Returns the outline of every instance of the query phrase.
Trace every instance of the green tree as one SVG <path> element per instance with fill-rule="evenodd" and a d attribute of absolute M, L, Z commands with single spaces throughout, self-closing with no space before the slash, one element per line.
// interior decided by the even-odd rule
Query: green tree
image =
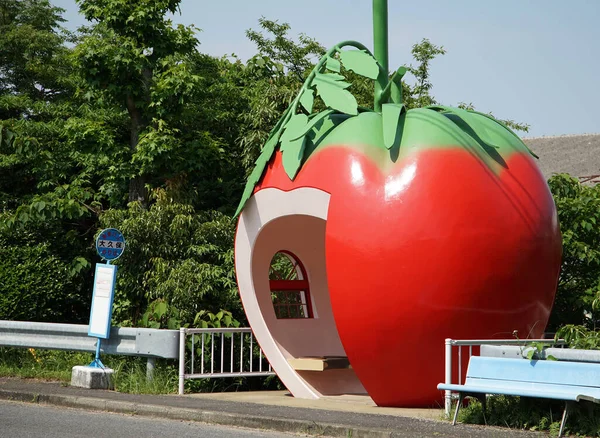
<path fill-rule="evenodd" d="M 62 244 L 59 230 L 14 230 L 9 233 L 0 233 L 0 320 L 21 320 L 51 322 L 84 322 L 89 312 L 89 303 L 82 291 L 83 278 L 81 272 L 86 265 L 85 259 L 75 263 L 63 255 L 71 253 L 67 245 Z M 0 212 L 0 222 L 5 218 Z"/>
<path fill-rule="evenodd" d="M 427 39 L 423 39 L 422 41 L 413 45 L 411 52 L 414 59 L 418 64 L 416 67 L 411 65 L 407 70 L 414 76 L 416 83 L 411 87 L 405 86 L 404 90 L 409 92 L 405 94 L 405 100 L 409 108 L 422 107 L 433 105 L 437 103 L 430 93 L 433 86 L 430 80 L 430 71 L 431 63 L 437 56 L 446 54 L 446 50 L 441 46 L 434 45 Z"/>
<path fill-rule="evenodd" d="M 266 141 L 271 130 L 285 110 L 295 97 L 302 84 L 295 75 L 285 73 L 281 64 L 277 64 L 265 55 L 257 55 L 248 61 L 246 65 L 237 65 L 237 74 L 244 86 L 242 93 L 248 109 L 242 113 L 240 119 L 240 132 L 238 143 L 242 153 L 242 161 L 247 173 L 251 171 L 263 145 Z"/>
<path fill-rule="evenodd" d="M 281 23 L 261 17 L 259 21 L 260 30 L 247 29 L 246 35 L 256 46 L 258 53 L 245 64 L 238 62 L 231 66 L 236 70 L 232 72 L 242 86 L 242 96 L 247 105 L 247 110 L 243 112 L 240 121 L 240 132 L 238 143 L 242 151 L 242 160 L 247 174 L 251 171 L 263 145 L 272 129 L 296 95 L 305 79 L 314 66 L 316 61 L 325 53 L 325 48 L 314 39 L 301 33 L 296 41 L 289 36 L 290 27 L 289 23 Z"/>
<path fill-rule="evenodd" d="M 35 146 L 35 141 L 23 125 L 34 123 L 39 127 L 48 122 L 47 114 L 63 101 L 70 89 L 68 81 L 68 62 L 64 62 L 69 52 L 64 46 L 68 35 L 60 28 L 62 10 L 51 5 L 45 0 L 8 0 L 0 4 L 0 118 L 2 122 L 0 148 L 0 201 L 4 210 L 16 207 L 23 197 L 35 190 L 36 182 L 31 157 L 27 157 L 26 151 Z M 15 138 L 14 133 L 21 134 Z M 54 127 L 49 126 L 46 132 Z"/>
<path fill-rule="evenodd" d="M 270 35 L 264 36 L 262 32 L 250 29 L 246 31 L 247 37 L 256 45 L 260 55 L 268 57 L 271 62 L 282 65 L 288 71 L 301 83 L 305 80 L 307 74 L 313 67 L 320 57 L 325 54 L 325 48 L 314 39 L 302 33 L 299 35 L 298 42 L 295 42 L 287 36 L 291 26 L 287 23 L 281 23 L 261 17 L 259 20 L 260 27 Z"/>
<path fill-rule="evenodd" d="M 198 43 L 194 27 L 174 26 L 170 20 L 165 18 L 166 13 L 177 13 L 180 0 L 78 0 L 80 10 L 88 20 L 94 22 L 75 49 L 80 70 L 85 80 L 88 97 L 97 96 L 111 100 L 128 113 L 130 160 L 122 170 L 130 177 L 128 201 L 147 202 L 146 184 L 150 176 L 155 176 L 163 167 L 172 168 L 170 160 L 182 149 L 181 143 L 175 136 L 177 128 L 171 124 L 169 118 L 179 113 L 183 104 L 196 89 L 199 78 L 192 73 L 189 58 Z"/>
<path fill-rule="evenodd" d="M 37 100 L 51 101 L 66 91 L 62 78 L 56 71 L 65 72 L 69 67 L 62 62 L 66 49 L 63 44 L 70 35 L 59 25 L 64 21 L 61 16 L 63 9 L 52 6 L 48 0 L 4 0 L 0 5 L 0 95 L 14 94 L 25 95 Z M 6 118 L 5 108 L 0 107 L 0 118 Z"/>
<path fill-rule="evenodd" d="M 4 210 L 12 213 L 3 225 L 67 221 L 73 226 L 90 227 L 89 221 L 102 209 L 104 200 L 117 201 L 122 178 L 118 168 L 111 166 L 108 157 L 118 161 L 122 153 L 118 148 L 123 131 L 124 118 L 109 102 L 89 101 L 77 93 L 80 82 L 73 60 L 73 50 L 67 47 L 67 43 L 76 43 L 76 39 L 60 27 L 62 9 L 53 7 L 47 0 L 11 1 L 2 4 L 5 8 L 0 36 L 0 67 L 2 82 L 0 92 L 0 118 L 2 125 L 16 133 L 11 142 L 0 143 L 0 166 L 3 170 L 0 180 L 0 196 Z"/>
<path fill-rule="evenodd" d="M 550 329 L 554 330 L 565 324 L 585 325 L 589 328 L 596 328 L 597 312 L 600 296 L 600 218 L 600 185 L 583 185 L 577 179 L 566 174 L 560 174 L 550 178 L 549 183 L 557 207 L 563 242 L 563 258 L 557 294 L 550 322 Z"/>
<path fill-rule="evenodd" d="M 179 149 L 169 151 L 169 163 L 171 167 L 163 167 L 160 171 L 167 181 L 156 180 L 154 187 L 168 187 L 171 194 L 175 193 L 175 184 L 179 192 L 178 199 L 187 201 L 198 210 L 217 210 L 230 214 L 234 211 L 245 182 L 245 173 L 242 164 L 243 153 L 238 141 L 241 127 L 241 119 L 248 111 L 247 101 L 244 96 L 243 84 L 239 75 L 240 63 L 233 63 L 226 59 L 220 59 L 197 53 L 190 57 L 192 72 L 199 78 L 193 95 L 178 113 L 169 116 L 169 123 L 177 129 L 176 134 L 180 140 Z"/>
<path fill-rule="evenodd" d="M 229 217 L 217 212 L 196 212 L 191 205 L 175 201 L 166 190 L 158 189 L 153 192 L 154 203 L 147 209 L 142 209 L 138 203 L 131 203 L 128 210 L 108 210 L 101 218 L 101 227 L 115 227 L 121 230 L 127 238 L 127 248 L 122 257 L 115 263 L 119 265 L 119 273 L 113 317 L 115 322 L 130 325 L 136 325 L 153 302 L 164 301 L 178 310 L 177 315 L 183 322 L 192 323 L 198 312 L 209 311 L 216 314 L 222 309 L 230 310 L 236 319 L 243 320 L 243 313 L 238 296 L 234 270 L 233 249 L 234 224 Z"/>
<path fill-rule="evenodd" d="M 84 314 L 87 304 L 80 298 L 86 282 L 85 274 L 89 264 L 86 259 L 86 242 L 81 237 L 89 227 L 89 209 L 83 205 L 93 197 L 88 176 L 81 170 L 85 161 L 90 158 L 72 148 L 68 138 L 69 127 L 82 111 L 72 98 L 75 88 L 70 52 L 65 44 L 73 39 L 60 27 L 62 10 L 53 6 L 46 0 L 7 1 L 0 4 L 0 130 L 3 138 L 0 142 L 0 250 L 3 262 L 0 268 L 0 295 L 5 298 L 0 304 L 0 311 L 4 318 L 28 318 L 40 320 L 75 321 Z M 13 308 L 20 296 L 23 307 Z"/>

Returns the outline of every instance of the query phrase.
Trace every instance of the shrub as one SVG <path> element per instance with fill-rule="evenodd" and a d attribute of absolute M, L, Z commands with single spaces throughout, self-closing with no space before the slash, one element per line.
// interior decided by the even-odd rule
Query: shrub
<path fill-rule="evenodd" d="M 563 412 L 565 405 L 563 401 L 499 395 L 488 397 L 487 402 L 487 407 L 484 418 L 482 406 L 479 401 L 472 400 L 466 408 L 460 410 L 459 417 L 461 422 L 472 424 L 483 424 L 535 431 L 548 431 L 553 437 L 558 434 Z M 579 436 L 600 436 L 600 406 L 583 401 L 570 406 L 566 426 L 566 434 L 570 433 Z"/>
<path fill-rule="evenodd" d="M 586 325 L 591 328 L 595 322 L 593 308 L 600 295 L 600 185 L 590 186 L 581 184 L 577 179 L 566 174 L 560 174 L 550 178 L 549 183 L 557 208 L 563 242 L 563 255 L 557 293 L 549 324 L 552 331 L 565 324 Z"/>
<path fill-rule="evenodd" d="M 0 320 L 19 320 L 49 322 L 78 322 L 85 319 L 89 314 L 87 299 L 80 292 L 81 285 L 75 282 L 71 264 L 63 261 L 52 253 L 49 243 L 42 243 L 30 246 L 4 245 L 0 243 Z"/>
<path fill-rule="evenodd" d="M 166 191 L 156 191 L 156 202 L 147 210 L 134 203 L 126 210 L 109 210 L 101 218 L 101 227 L 114 227 L 123 232 L 126 240 L 126 249 L 122 257 L 114 263 L 119 266 L 113 314 L 115 323 L 123 325 L 138 325 L 152 302 L 163 301 L 172 309 L 177 309 L 177 313 L 169 316 L 191 325 L 199 311 L 209 311 L 215 314 L 224 309 L 232 312 L 233 318 L 241 321 L 245 319 L 237 291 L 234 269 L 233 246 L 235 225 L 230 217 L 215 211 L 198 212 L 189 204 L 177 202 L 169 198 Z"/>

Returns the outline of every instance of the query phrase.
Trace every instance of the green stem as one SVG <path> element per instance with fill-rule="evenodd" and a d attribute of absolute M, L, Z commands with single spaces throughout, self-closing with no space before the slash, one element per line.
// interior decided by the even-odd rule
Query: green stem
<path fill-rule="evenodd" d="M 388 82 L 389 63 L 388 58 L 388 4 L 387 0 L 373 0 L 373 24 L 374 46 L 374 54 L 375 58 L 383 68 L 386 74 L 380 74 L 375 84 L 374 110 L 380 113 L 382 105 L 381 94 L 386 87 Z"/>

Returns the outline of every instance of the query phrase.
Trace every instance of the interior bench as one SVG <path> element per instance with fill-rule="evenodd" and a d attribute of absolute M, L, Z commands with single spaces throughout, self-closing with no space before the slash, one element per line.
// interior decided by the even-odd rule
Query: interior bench
<path fill-rule="evenodd" d="M 339 356 L 310 356 L 308 357 L 301 357 L 288 359 L 288 363 L 297 371 L 324 371 L 334 369 L 346 369 L 351 367 L 347 357 Z"/>
<path fill-rule="evenodd" d="M 570 403 L 585 400 L 600 404 L 600 364 L 578 362 L 514 359 L 472 356 L 469 361 L 465 383 L 461 385 L 440 383 L 437 388 L 441 390 L 448 390 L 458 392 L 459 398 L 453 420 L 455 425 L 461 404 L 465 397 L 475 397 L 481 400 L 485 413 L 486 394 L 494 394 L 562 400 L 566 401 L 559 433 L 559 438 L 563 433 Z"/>

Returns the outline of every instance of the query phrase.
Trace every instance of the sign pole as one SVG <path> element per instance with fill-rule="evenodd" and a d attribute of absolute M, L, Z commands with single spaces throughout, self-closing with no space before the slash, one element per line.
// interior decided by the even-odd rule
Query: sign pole
<path fill-rule="evenodd" d="M 102 338 L 95 338 L 97 339 L 96 346 L 96 356 L 95 358 L 90 365 L 91 367 L 98 368 L 106 368 L 100 359 L 100 347 L 102 344 Z M 110 266 L 110 260 L 106 260 L 106 264 Z"/>
<path fill-rule="evenodd" d="M 98 337 L 97 338 L 97 342 L 95 355 L 95 359 L 91 362 L 89 366 L 92 367 L 100 368 L 104 369 L 105 367 L 103 363 L 101 362 L 100 357 L 101 344 L 102 338 Z M 110 265 L 110 260 L 107 259 L 106 262 L 107 265 Z"/>
<path fill-rule="evenodd" d="M 115 260 L 121 256 L 125 248 L 125 240 L 121 232 L 116 229 L 111 228 L 101 231 L 96 241 L 96 248 L 99 255 L 105 260 L 105 264 L 100 264 L 96 265 L 96 270 L 94 287 L 90 317 L 90 322 L 88 328 L 88 335 L 96 337 L 97 340 L 95 358 L 89 366 L 95 368 L 105 368 L 100 359 L 101 347 L 102 339 L 108 339 L 110 335 L 110 325 L 112 314 L 112 306 L 116 281 L 117 265 L 111 265 L 111 260 Z"/>
<path fill-rule="evenodd" d="M 89 367 L 105 368 L 100 359 L 101 338 L 97 338 L 97 344 L 96 348 L 95 359 L 90 363 Z"/>

